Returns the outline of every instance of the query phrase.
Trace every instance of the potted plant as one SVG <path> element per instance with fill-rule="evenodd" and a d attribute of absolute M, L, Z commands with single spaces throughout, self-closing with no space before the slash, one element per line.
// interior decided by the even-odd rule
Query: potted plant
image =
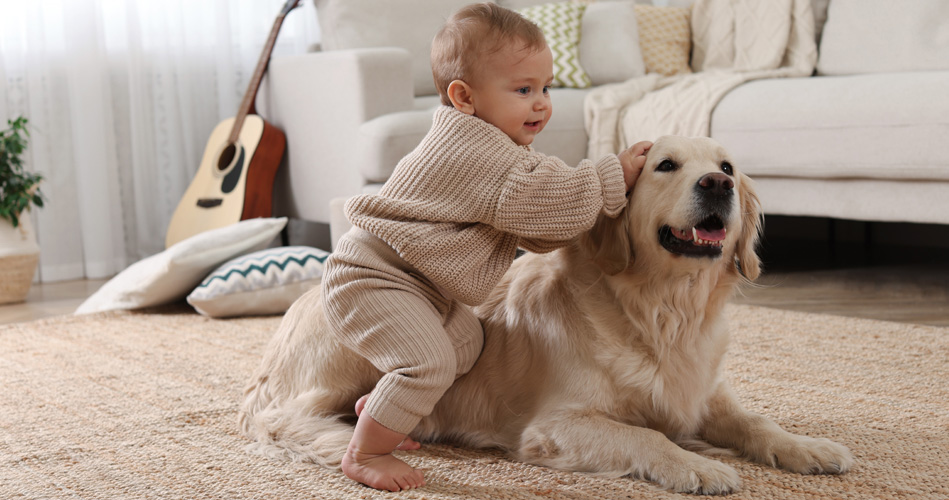
<path fill-rule="evenodd" d="M 0 304 L 19 302 L 25 299 L 34 275 L 39 255 L 39 250 L 27 211 L 33 205 L 43 207 L 43 197 L 38 187 L 43 176 L 25 170 L 21 158 L 26 148 L 29 135 L 26 118 L 19 117 L 7 122 L 8 128 L 0 132 Z"/>

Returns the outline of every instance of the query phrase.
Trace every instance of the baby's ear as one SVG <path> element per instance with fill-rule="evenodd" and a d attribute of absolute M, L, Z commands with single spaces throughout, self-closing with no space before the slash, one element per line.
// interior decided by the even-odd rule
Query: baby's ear
<path fill-rule="evenodd" d="M 580 239 L 580 245 L 603 272 L 608 275 L 615 275 L 626 269 L 631 263 L 633 258 L 629 234 L 629 227 L 627 215 L 628 206 L 614 219 L 601 213 L 591 230 L 583 234 Z"/>
<path fill-rule="evenodd" d="M 474 107 L 473 96 L 471 88 L 467 83 L 461 80 L 453 80 L 449 85 L 447 89 L 447 95 L 454 108 L 466 114 L 473 115 L 475 110 Z"/>

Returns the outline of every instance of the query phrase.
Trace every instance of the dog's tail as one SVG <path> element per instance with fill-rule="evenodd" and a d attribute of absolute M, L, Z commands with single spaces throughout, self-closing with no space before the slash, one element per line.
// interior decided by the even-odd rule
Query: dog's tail
<path fill-rule="evenodd" d="M 312 390 L 287 401 L 279 401 L 273 398 L 267 378 L 263 377 L 246 389 L 244 403 L 238 415 L 238 424 L 242 434 L 253 442 L 246 447 L 248 451 L 271 458 L 302 462 L 312 462 L 331 469 L 339 469 L 341 461 L 354 432 L 353 426 L 343 421 L 338 414 L 313 414 L 313 409 L 325 407 L 319 403 L 326 395 L 319 390 Z"/>

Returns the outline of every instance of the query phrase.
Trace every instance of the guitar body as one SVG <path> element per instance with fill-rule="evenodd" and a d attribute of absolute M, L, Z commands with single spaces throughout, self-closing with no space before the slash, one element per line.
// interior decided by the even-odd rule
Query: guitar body
<path fill-rule="evenodd" d="M 172 216 L 166 235 L 166 248 L 204 231 L 230 225 L 245 219 L 271 216 L 272 198 L 274 178 L 282 160 L 286 144 L 285 134 L 256 115 L 247 115 L 240 130 L 237 143 L 229 143 L 229 135 L 234 125 L 235 118 L 224 120 L 215 127 L 208 141 L 198 170 Z"/>
<path fill-rule="evenodd" d="M 255 99 L 284 17 L 299 4 L 301 0 L 287 0 L 276 19 L 236 116 L 217 125 L 210 136 L 197 173 L 182 198 L 173 214 L 166 233 L 166 248 L 201 232 L 230 225 L 245 219 L 271 217 L 274 179 L 283 158 L 286 145 L 285 134 L 255 114 Z"/>

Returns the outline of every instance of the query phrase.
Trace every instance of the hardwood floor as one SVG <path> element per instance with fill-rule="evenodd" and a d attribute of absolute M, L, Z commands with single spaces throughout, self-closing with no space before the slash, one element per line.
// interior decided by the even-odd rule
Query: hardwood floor
<path fill-rule="evenodd" d="M 949 227 L 916 225 L 874 224 L 878 233 L 888 234 L 887 243 L 874 243 L 871 226 L 865 223 L 830 223 L 830 227 L 810 227 L 810 235 L 819 234 L 819 238 L 788 237 L 780 231 L 789 220 L 800 225 L 802 219 L 777 219 L 778 224 L 772 234 L 766 233 L 759 251 L 763 261 L 765 272 L 752 287 L 745 287 L 733 302 L 791 310 L 939 326 L 949 326 L 949 248 L 941 246 L 922 246 L 912 242 L 912 238 L 924 238 L 928 235 L 944 239 Z M 892 244 L 901 237 L 909 239 L 911 244 Z M 822 221 L 808 220 L 809 225 Z M 846 231 L 857 234 L 846 235 Z"/>
<path fill-rule="evenodd" d="M 760 252 L 765 265 L 765 272 L 754 286 L 745 287 L 733 302 L 783 309 L 949 327 L 949 249 L 927 247 L 898 247 L 849 242 L 829 244 L 824 241 L 766 235 Z M 80 280 L 67 282 L 34 284 L 25 303 L 0 306 L 0 324 L 32 320 L 71 313 L 87 297 L 100 287 L 106 280 Z"/>
<path fill-rule="evenodd" d="M 59 282 L 33 284 L 24 303 L 0 305 L 0 324 L 13 323 L 33 320 L 62 315 L 71 314 L 84 300 L 108 280 L 75 280 Z"/>
<path fill-rule="evenodd" d="M 733 302 L 781 309 L 938 326 L 949 326 L 949 267 L 936 268 L 916 265 L 891 266 L 797 271 L 777 271 L 764 274 L 753 287 L 743 289 Z"/>

